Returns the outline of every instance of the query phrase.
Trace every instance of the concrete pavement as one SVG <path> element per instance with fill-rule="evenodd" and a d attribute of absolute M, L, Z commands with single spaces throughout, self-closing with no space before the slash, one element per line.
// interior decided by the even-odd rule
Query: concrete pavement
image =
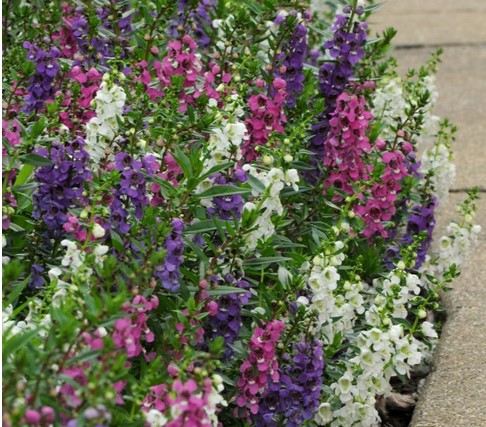
<path fill-rule="evenodd" d="M 457 178 L 448 205 L 443 208 L 438 232 L 439 238 L 444 225 L 455 216 L 455 203 L 465 198 L 465 190 L 477 184 L 486 191 L 486 24 L 486 0 L 388 0 L 373 18 L 372 31 L 392 26 L 398 30 L 394 55 L 398 58 L 402 71 L 420 66 L 437 47 L 443 46 L 445 51 L 437 78 L 439 98 L 435 113 L 448 118 L 460 127 L 454 147 L 456 155 Z M 486 427 L 486 192 L 482 192 L 476 221 L 484 227 L 478 245 L 468 258 L 467 264 L 462 266 L 462 275 L 454 284 L 454 290 L 445 295 L 443 300 L 447 311 L 447 319 L 434 359 L 432 370 L 424 385 L 411 425 L 415 427 Z"/>

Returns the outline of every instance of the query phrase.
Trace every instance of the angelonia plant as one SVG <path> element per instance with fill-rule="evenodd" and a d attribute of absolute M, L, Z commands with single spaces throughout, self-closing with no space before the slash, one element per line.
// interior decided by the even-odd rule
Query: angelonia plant
<path fill-rule="evenodd" d="M 366 23 L 379 5 L 363 1 L 312 2 L 305 0 L 102 0 L 53 2 L 9 0 L 3 3 L 3 260 L 3 426 L 91 426 L 212 427 L 225 426 L 379 426 L 378 397 L 391 394 L 395 380 L 405 381 L 428 361 L 439 334 L 429 314 L 439 310 L 439 292 L 448 288 L 480 229 L 474 222 L 476 192 L 471 192 L 443 237 L 433 236 L 438 209 L 444 206 L 455 172 L 451 148 L 456 128 L 432 114 L 437 92 L 433 81 L 441 53 L 434 54 L 426 65 L 399 77 L 396 60 L 388 54 L 394 29 L 373 36 Z"/>

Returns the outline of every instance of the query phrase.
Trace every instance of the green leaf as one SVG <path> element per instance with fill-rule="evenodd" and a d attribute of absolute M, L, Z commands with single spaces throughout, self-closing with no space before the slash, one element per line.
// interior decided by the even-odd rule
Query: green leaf
<path fill-rule="evenodd" d="M 26 278 L 26 279 L 14 286 L 12 286 L 12 290 L 8 296 L 8 300 L 3 303 L 7 306 L 11 304 L 13 305 L 22 292 L 27 286 L 29 282 L 29 278 Z"/>
<path fill-rule="evenodd" d="M 183 238 L 185 245 L 191 248 L 193 252 L 197 255 L 198 259 L 202 261 L 203 263 L 207 265 L 209 263 L 209 259 L 201 248 L 196 244 L 192 241 L 192 239 L 186 237 L 184 238 Z"/>
<path fill-rule="evenodd" d="M 373 12 L 379 9 L 383 6 L 384 3 L 375 3 L 377 4 L 373 4 L 366 7 L 364 9 L 365 12 Z"/>
<path fill-rule="evenodd" d="M 266 189 L 265 185 L 259 180 L 255 177 L 251 175 L 248 175 L 248 181 L 250 185 L 253 189 L 257 190 L 261 193 L 264 193 Z"/>
<path fill-rule="evenodd" d="M 45 129 L 47 125 L 47 121 L 45 117 L 43 116 L 39 121 L 34 124 L 28 133 L 28 135 L 29 139 L 33 140 L 37 138 Z"/>
<path fill-rule="evenodd" d="M 243 3 L 251 10 L 257 15 L 260 15 L 262 12 L 262 7 L 257 3 L 253 1 L 249 0 L 241 0 L 242 4 Z"/>
<path fill-rule="evenodd" d="M 215 289 L 211 289 L 207 290 L 208 294 L 212 296 L 218 296 L 232 294 L 239 294 L 249 292 L 247 291 L 249 290 L 240 288 L 228 286 L 219 286 Z M 198 287 L 190 286 L 186 288 L 191 292 L 196 292 L 200 290 Z"/>
<path fill-rule="evenodd" d="M 332 39 L 332 33 L 323 30 L 311 25 L 308 25 L 308 28 L 313 31 L 321 35 L 327 39 L 329 40 Z"/>
<path fill-rule="evenodd" d="M 34 329 L 25 333 L 20 333 L 12 336 L 8 336 L 8 329 L 3 335 L 4 339 L 3 343 L 2 356 L 3 362 L 6 363 L 6 358 L 10 355 L 12 355 L 19 351 L 23 347 L 29 343 L 32 339 L 38 335 L 38 330 Z M 5 336 L 9 337 L 5 340 Z"/>
<path fill-rule="evenodd" d="M 124 247 L 123 242 L 121 238 L 116 232 L 112 231 L 111 230 L 110 234 L 112 242 L 114 247 L 118 252 L 123 253 L 124 251 Z"/>
<path fill-rule="evenodd" d="M 100 355 L 101 351 L 99 350 L 91 350 L 77 355 L 71 358 L 70 359 L 70 363 L 82 362 L 85 361 L 93 359 Z"/>
<path fill-rule="evenodd" d="M 243 265 L 250 267 L 254 267 L 258 266 L 267 265 L 274 263 L 279 263 L 290 260 L 290 258 L 281 256 L 277 256 L 273 257 L 264 257 L 248 259 L 243 261 Z"/>
<path fill-rule="evenodd" d="M 315 153 L 311 151 L 304 149 L 300 149 L 298 152 L 298 154 L 302 154 L 307 155 L 315 156 Z"/>
<path fill-rule="evenodd" d="M 38 154 L 34 153 L 31 153 L 20 156 L 19 159 L 25 164 L 35 166 L 48 166 L 52 165 L 52 161 L 49 159 Z"/>
<path fill-rule="evenodd" d="M 218 230 L 217 222 L 224 224 L 228 221 L 226 221 L 215 219 L 208 219 L 210 220 L 205 220 L 194 223 L 187 226 L 184 231 L 184 234 L 194 234 Z"/>
<path fill-rule="evenodd" d="M 154 175 L 155 176 L 149 177 L 147 173 L 142 172 L 144 175 L 154 182 L 161 186 L 161 190 L 162 194 L 166 199 L 170 199 L 177 195 L 178 194 L 178 190 L 169 182 L 159 177 Z"/>
<path fill-rule="evenodd" d="M 220 165 L 217 165 L 212 168 L 197 179 L 199 180 L 197 181 L 201 182 L 208 177 L 212 175 L 227 169 L 235 165 L 234 164 L 233 162 L 227 162 L 229 163 L 224 163 Z"/>
<path fill-rule="evenodd" d="M 229 185 L 219 185 L 221 186 L 216 186 L 209 189 L 201 193 L 195 195 L 196 197 L 201 198 L 211 198 L 221 196 L 225 196 L 237 194 L 248 194 L 251 190 L 247 188 L 243 188 Z"/>
<path fill-rule="evenodd" d="M 188 156 L 177 146 L 175 146 L 174 151 L 172 154 L 175 159 L 182 170 L 187 179 L 192 178 L 193 176 L 191 162 Z"/>
<path fill-rule="evenodd" d="M 323 199 L 324 203 L 328 206 L 336 210 L 340 210 L 340 208 L 335 204 L 329 200 L 325 199 Z"/>
<path fill-rule="evenodd" d="M 300 161 L 296 161 L 292 163 L 292 165 L 293 167 L 299 170 L 314 170 L 315 168 L 308 163 Z"/>
<path fill-rule="evenodd" d="M 32 173 L 34 169 L 34 166 L 30 164 L 24 164 L 24 165 L 21 169 L 15 181 L 14 186 L 19 186 L 24 184 L 28 180 Z"/>
<path fill-rule="evenodd" d="M 224 338 L 221 336 L 217 336 L 209 345 L 209 351 L 212 353 L 218 353 L 223 350 L 224 344 Z"/>

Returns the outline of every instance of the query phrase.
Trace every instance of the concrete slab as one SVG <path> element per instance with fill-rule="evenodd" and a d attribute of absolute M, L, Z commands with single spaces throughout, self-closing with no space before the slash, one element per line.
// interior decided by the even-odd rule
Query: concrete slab
<path fill-rule="evenodd" d="M 436 350 L 432 371 L 427 378 L 411 424 L 412 427 L 486 427 L 486 407 L 484 403 L 486 394 L 486 347 L 484 339 L 486 335 L 486 311 L 483 306 L 486 301 L 486 287 L 484 282 L 486 275 L 485 255 L 486 251 L 486 233 L 480 235 L 479 243 L 463 267 L 461 276 L 454 284 L 454 289 L 442 298 L 448 315 L 439 344 Z M 479 201 L 478 221 L 486 232 L 486 198 Z M 464 198 L 464 194 L 453 194 L 445 210 L 452 212 L 456 202 Z M 445 223 L 444 215 L 440 222 Z"/>
<path fill-rule="evenodd" d="M 486 2 L 483 0 L 385 0 L 379 2 L 383 4 L 383 8 L 393 9 L 393 11 L 407 12 L 424 14 L 440 12 L 473 11 L 486 11 Z"/>
<path fill-rule="evenodd" d="M 467 44 L 486 44 L 486 2 L 481 1 L 462 1 L 446 2 L 435 0 L 417 1 L 389 0 L 372 18 L 370 24 L 373 31 L 379 31 L 390 26 L 397 29 L 398 33 L 394 42 L 399 45 L 444 45 Z"/>
<path fill-rule="evenodd" d="M 420 47 L 397 50 L 393 53 L 399 59 L 401 75 L 409 68 L 417 68 L 425 62 L 432 51 L 440 45 L 446 48 L 437 78 L 439 100 L 435 112 L 442 117 L 447 117 L 460 127 L 454 149 L 456 155 L 457 177 L 454 189 L 461 189 L 479 185 L 486 187 L 486 65 L 486 0 L 389 0 L 375 16 L 372 30 L 393 26 L 399 30 L 395 43 L 407 47 Z M 468 257 L 467 264 L 462 266 L 462 275 L 454 284 L 454 290 L 444 295 L 443 300 L 448 316 L 434 359 L 432 372 L 427 378 L 412 421 L 411 427 L 486 427 L 486 322 L 486 193 L 479 203 L 477 221 L 483 228 L 478 245 Z M 450 203 L 441 208 L 442 213 L 439 223 L 443 226 L 454 216 L 455 204 L 467 196 L 462 192 L 450 194 Z M 437 237 L 443 235 L 439 228 Z"/>

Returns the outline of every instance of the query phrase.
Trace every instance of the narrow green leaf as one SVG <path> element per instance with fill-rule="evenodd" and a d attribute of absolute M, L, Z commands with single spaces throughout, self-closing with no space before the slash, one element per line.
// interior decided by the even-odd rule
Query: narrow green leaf
<path fill-rule="evenodd" d="M 19 159 L 25 164 L 35 166 L 48 166 L 52 165 L 52 161 L 49 159 L 38 154 L 34 153 L 31 153 L 20 156 Z"/>
<path fill-rule="evenodd" d="M 218 228 L 219 227 L 215 224 L 218 222 L 225 224 L 227 221 L 220 220 L 216 219 L 208 219 L 210 220 L 205 220 L 194 223 L 187 226 L 184 231 L 184 234 L 194 234 L 217 230 Z"/>
<path fill-rule="evenodd" d="M 209 259 L 201 248 L 196 244 L 190 238 L 186 237 L 184 238 L 183 238 L 185 245 L 191 248 L 193 252 L 197 255 L 198 259 L 202 261 L 203 263 L 207 264 L 209 263 Z"/>
<path fill-rule="evenodd" d="M 201 193 L 195 195 L 196 197 L 201 198 L 211 198 L 221 196 L 227 196 L 237 194 L 248 194 L 251 190 L 247 188 L 243 188 L 229 185 L 220 185 L 211 188 Z"/>
<path fill-rule="evenodd" d="M 45 129 L 47 125 L 47 121 L 45 117 L 43 116 L 39 121 L 34 124 L 28 133 L 28 135 L 29 139 L 33 140 L 37 138 Z"/>
<path fill-rule="evenodd" d="M 251 187 L 256 190 L 260 192 L 260 193 L 264 193 L 266 188 L 264 184 L 259 180 L 255 177 L 251 175 L 248 175 L 248 181 Z"/>
<path fill-rule="evenodd" d="M 164 198 L 169 199 L 177 195 L 178 194 L 178 190 L 169 182 L 155 175 L 151 177 L 147 176 L 149 175 L 145 173 L 143 174 L 148 177 L 151 180 L 161 186 L 161 191 L 164 197 Z"/>
<path fill-rule="evenodd" d="M 212 296 L 218 296 L 232 294 L 239 294 L 249 292 L 247 291 L 249 290 L 240 288 L 228 286 L 219 286 L 215 289 L 210 289 L 206 291 Z M 190 286 L 186 288 L 191 292 L 196 292 L 200 290 L 198 287 Z"/>
<path fill-rule="evenodd" d="M 234 166 L 234 162 L 227 162 L 229 163 L 224 163 L 220 165 L 217 165 L 212 168 L 208 171 L 198 178 L 198 181 L 201 182 L 208 177 L 214 174 L 218 173 L 231 167 Z"/>
<path fill-rule="evenodd" d="M 30 164 L 24 164 L 19 173 L 15 181 L 14 186 L 19 186 L 25 184 L 31 175 L 34 169 L 34 166 Z"/>
<path fill-rule="evenodd" d="M 290 258 L 281 256 L 276 256 L 274 257 L 264 257 L 248 259 L 244 260 L 243 263 L 244 265 L 249 267 L 253 267 L 272 264 L 273 263 L 279 263 L 284 262 L 290 260 Z"/>
<path fill-rule="evenodd" d="M 31 330 L 25 333 L 20 333 L 12 336 L 8 336 L 9 329 L 3 333 L 4 341 L 3 340 L 2 358 L 5 364 L 6 358 L 10 355 L 12 355 L 19 351 L 20 349 L 29 343 L 32 339 L 38 335 L 38 329 Z M 7 337 L 7 339 L 4 338 Z"/>
<path fill-rule="evenodd" d="M 191 178 L 193 176 L 191 162 L 188 156 L 177 146 L 175 146 L 174 151 L 172 154 L 173 156 L 184 173 L 187 179 Z"/>
<path fill-rule="evenodd" d="M 112 231 L 111 230 L 110 234 L 113 245 L 116 250 L 121 253 L 122 252 L 124 251 L 124 247 L 123 242 L 121 238 L 116 232 Z"/>

